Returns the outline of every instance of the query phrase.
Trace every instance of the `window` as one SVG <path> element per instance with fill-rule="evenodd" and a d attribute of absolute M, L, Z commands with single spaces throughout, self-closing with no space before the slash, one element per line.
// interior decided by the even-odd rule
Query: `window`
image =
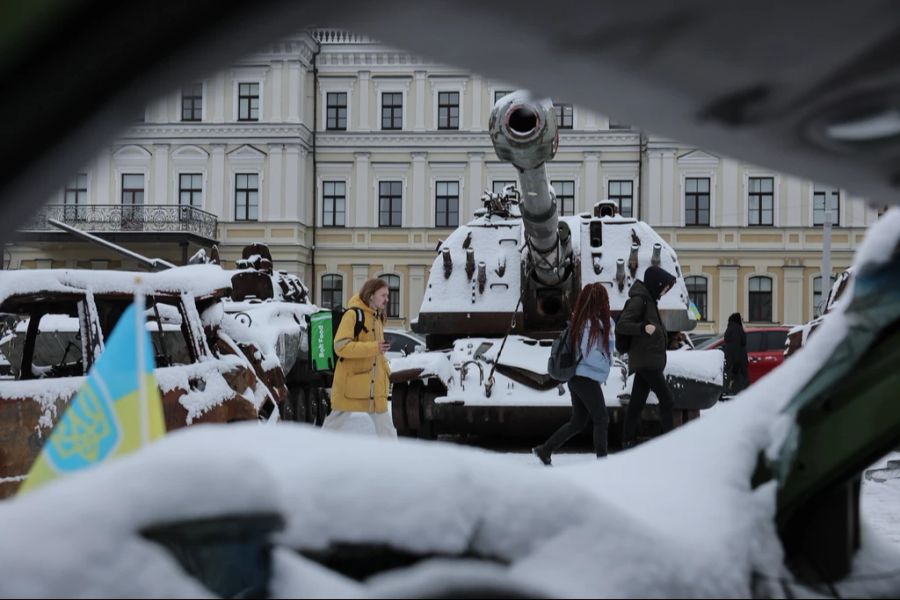
<path fill-rule="evenodd" d="M 123 205 L 142 205 L 144 202 L 144 174 L 122 174 L 122 193 L 121 200 Z"/>
<path fill-rule="evenodd" d="M 382 93 L 382 130 L 398 130 L 402 129 L 402 115 L 403 97 L 402 93 Z"/>
<path fill-rule="evenodd" d="M 751 177 L 749 180 L 749 225 L 773 225 L 774 203 L 774 179 L 771 177 Z"/>
<path fill-rule="evenodd" d="M 685 225 L 695 225 L 710 226 L 710 178 L 685 178 Z"/>
<path fill-rule="evenodd" d="M 254 221 L 258 220 L 259 201 L 259 175 L 254 173 L 238 173 L 235 177 L 235 219 L 239 221 Z"/>
<path fill-rule="evenodd" d="M 347 130 L 347 92 L 330 92 L 326 94 L 326 130 Z"/>
<path fill-rule="evenodd" d="M 560 216 L 573 215 L 575 211 L 574 181 L 552 181 L 551 184 L 555 192 L 558 210 Z"/>
<path fill-rule="evenodd" d="M 772 322 L 772 279 L 764 276 L 756 276 L 749 279 L 749 318 L 751 322 Z"/>
<path fill-rule="evenodd" d="M 389 298 L 386 310 L 386 314 L 388 318 L 400 318 L 400 278 L 396 275 L 384 274 L 379 277 L 388 284 L 389 290 Z"/>
<path fill-rule="evenodd" d="M 68 221 L 73 220 L 86 219 L 87 189 L 87 173 L 79 173 L 67 182 L 64 192 L 64 220 Z"/>
<path fill-rule="evenodd" d="M 457 227 L 459 223 L 459 183 L 455 181 L 436 181 L 435 208 L 435 227 Z"/>
<path fill-rule="evenodd" d="M 818 226 L 825 224 L 825 216 L 826 210 L 831 212 L 831 223 L 838 226 L 840 219 L 840 207 L 839 203 L 840 197 L 840 190 L 827 190 L 816 187 L 814 191 L 813 202 L 813 225 Z"/>
<path fill-rule="evenodd" d="M 384 227 L 400 227 L 402 223 L 402 181 L 383 181 L 379 183 L 379 226 Z"/>
<path fill-rule="evenodd" d="M 142 230 L 143 213 L 140 208 L 135 207 L 144 204 L 144 174 L 122 174 L 122 181 L 121 202 L 123 206 L 121 217 L 121 225 L 123 230 Z"/>
<path fill-rule="evenodd" d="M 816 276 L 813 280 L 813 317 L 817 317 L 824 313 L 825 303 L 827 299 L 827 292 L 823 294 L 822 284 L 823 276 Z M 831 284 L 833 284 L 835 280 L 835 276 L 831 276 Z M 830 292 L 830 285 L 828 289 Z"/>
<path fill-rule="evenodd" d="M 322 276 L 321 282 L 321 307 L 329 309 L 343 306 L 343 277 L 340 275 L 327 274 Z"/>
<path fill-rule="evenodd" d="M 341 227 L 345 226 L 346 183 L 341 181 L 325 181 L 323 184 L 323 226 L 334 227 Z"/>
<path fill-rule="evenodd" d="M 492 181 L 492 192 L 498 194 L 503 193 L 504 189 L 507 185 L 511 185 L 516 186 L 516 182 L 511 180 L 502 180 L 498 181 Z"/>
<path fill-rule="evenodd" d="M 557 125 L 559 129 L 573 129 L 573 106 L 570 104 L 558 104 L 554 103 L 554 108 L 556 115 Z"/>
<path fill-rule="evenodd" d="M 184 206 L 190 206 L 199 208 L 203 205 L 202 190 L 202 174 L 179 174 L 179 205 Z"/>
<path fill-rule="evenodd" d="M 259 83 L 239 83 L 239 104 L 238 121 L 259 121 Z"/>
<path fill-rule="evenodd" d="M 633 182 L 630 180 L 612 180 L 608 182 L 608 198 L 617 202 L 619 207 L 619 214 L 624 217 L 633 217 Z"/>
<path fill-rule="evenodd" d="M 182 89 L 182 101 L 181 106 L 182 108 L 181 121 L 202 121 L 202 110 L 203 88 L 203 84 L 198 82 L 188 85 Z"/>
<path fill-rule="evenodd" d="M 513 90 L 498 90 L 494 92 L 494 104 L 495 104 L 503 97 L 513 92 L 511 91 Z"/>
<path fill-rule="evenodd" d="M 685 277 L 685 281 L 691 302 L 693 302 L 701 316 L 702 321 L 708 321 L 707 304 L 707 278 L 700 276 Z"/>
<path fill-rule="evenodd" d="M 438 97 L 438 129 L 449 129 L 454 130 L 459 129 L 459 92 L 439 92 Z"/>

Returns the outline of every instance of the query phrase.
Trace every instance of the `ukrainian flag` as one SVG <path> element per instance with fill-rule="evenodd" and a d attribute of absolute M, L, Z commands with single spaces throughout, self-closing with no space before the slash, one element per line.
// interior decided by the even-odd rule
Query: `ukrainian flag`
<path fill-rule="evenodd" d="M 702 321 L 702 316 L 698 309 L 692 300 L 689 307 L 689 315 L 690 319 L 698 321 Z"/>
<path fill-rule="evenodd" d="M 143 298 L 138 298 L 122 315 L 108 340 L 100 357 L 89 372 L 87 380 L 54 428 L 20 490 L 27 491 L 64 474 L 76 472 L 137 449 L 165 433 L 162 405 L 154 372 L 154 355 L 146 326 Z"/>

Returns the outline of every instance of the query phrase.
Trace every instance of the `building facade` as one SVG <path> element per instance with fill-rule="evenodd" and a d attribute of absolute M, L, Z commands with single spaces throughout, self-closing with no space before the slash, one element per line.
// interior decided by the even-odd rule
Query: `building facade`
<path fill-rule="evenodd" d="M 181 262 L 199 248 L 217 244 L 224 263 L 232 264 L 247 243 L 262 241 L 270 246 L 276 268 L 302 275 L 320 305 L 344 304 L 367 277 L 382 276 L 391 284 L 390 324 L 406 328 L 418 312 L 437 244 L 481 207 L 481 194 L 517 180 L 514 168 L 496 159 L 487 132 L 488 115 L 496 99 L 515 87 L 433 62 L 344 31 L 322 30 L 295 35 L 222 71 L 183 86 L 152 103 L 123 134 L 80 170 L 5 250 L 4 267 L 137 268 L 137 263 L 56 230 L 46 220 L 53 217 L 101 235 L 146 255 Z M 697 330 L 722 331 L 729 314 L 738 311 L 751 323 L 800 323 L 812 317 L 824 289 L 820 275 L 826 209 L 832 216 L 832 265 L 835 273 L 845 268 L 878 212 L 840 190 L 716 155 L 691 146 L 649 134 L 554 97 L 560 129 L 560 150 L 547 168 L 562 214 L 586 212 L 601 198 L 616 198 L 623 213 L 647 221 L 677 250 L 692 296 L 704 319 Z"/>

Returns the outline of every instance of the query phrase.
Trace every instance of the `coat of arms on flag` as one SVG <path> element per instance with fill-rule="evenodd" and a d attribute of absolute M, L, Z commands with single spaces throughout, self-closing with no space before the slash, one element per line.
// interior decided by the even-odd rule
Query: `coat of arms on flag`
<path fill-rule="evenodd" d="M 66 473 L 75 472 L 136 449 L 165 434 L 162 405 L 154 373 L 154 355 L 146 325 L 143 299 L 139 297 L 122 315 L 111 334 L 100 357 L 88 374 L 86 382 L 69 405 L 53 430 L 20 490 L 26 491 Z"/>

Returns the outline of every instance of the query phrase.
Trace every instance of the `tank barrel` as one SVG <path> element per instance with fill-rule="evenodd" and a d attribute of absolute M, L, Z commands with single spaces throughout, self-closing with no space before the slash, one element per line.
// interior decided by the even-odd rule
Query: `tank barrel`
<path fill-rule="evenodd" d="M 51 218 L 47 220 L 51 225 L 99 245 L 109 248 L 127 257 L 131 258 L 152 269 L 159 270 L 163 270 L 176 267 L 174 264 L 159 258 L 150 258 L 127 249 L 114 243 L 59 221 Z"/>
<path fill-rule="evenodd" d="M 651 265 L 655 266 L 659 266 L 661 261 L 661 244 L 654 242 L 652 255 L 651 260 Z"/>
<path fill-rule="evenodd" d="M 562 261 L 569 258 L 570 249 L 567 245 L 560 251 L 561 242 L 558 227 L 559 223 L 554 193 L 547 178 L 545 163 L 554 157 L 558 146 L 558 132 L 555 113 L 550 100 L 537 100 L 524 91 L 517 91 L 502 98 L 496 103 L 491 113 L 489 126 L 492 143 L 498 158 L 517 167 L 521 190 L 520 211 L 524 227 L 526 240 L 532 254 L 535 278 L 547 285 L 555 285 L 564 278 Z"/>

